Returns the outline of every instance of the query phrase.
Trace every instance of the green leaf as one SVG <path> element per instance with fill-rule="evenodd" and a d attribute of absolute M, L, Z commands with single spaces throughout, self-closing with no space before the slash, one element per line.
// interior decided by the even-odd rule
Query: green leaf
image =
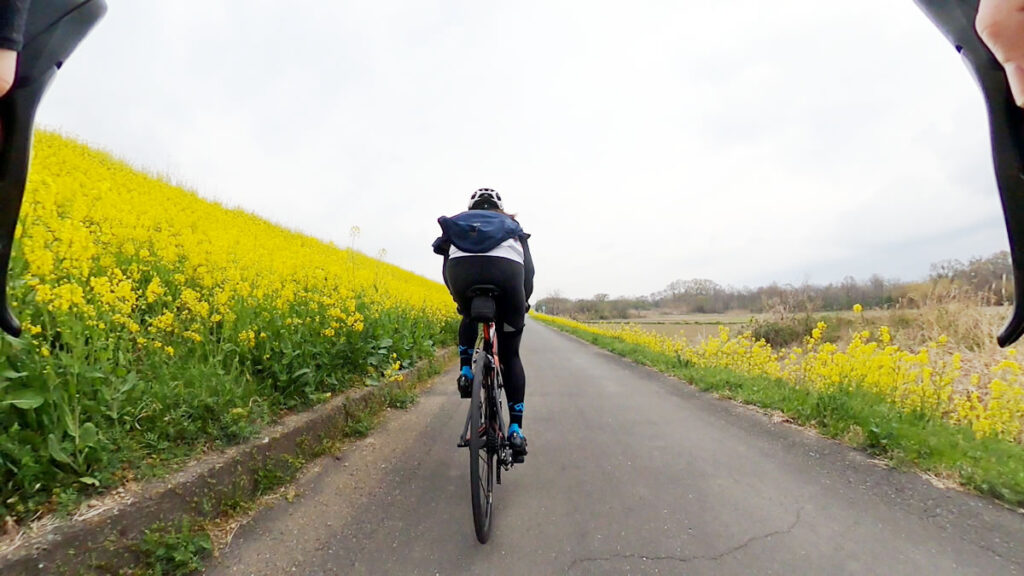
<path fill-rule="evenodd" d="M 59 412 L 63 418 L 66 427 L 65 430 L 69 432 L 72 436 L 77 437 L 79 434 L 77 420 L 72 415 L 67 404 L 66 397 L 62 394 L 61 396 L 64 401 L 60 403 Z"/>
<path fill-rule="evenodd" d="M 121 395 L 135 387 L 138 382 L 138 378 L 135 372 L 132 372 L 127 374 L 120 386 L 118 390 L 118 394 Z"/>
<path fill-rule="evenodd" d="M 21 409 L 30 410 L 34 409 L 42 405 L 45 399 L 41 394 L 34 390 L 29 389 L 13 391 L 5 395 L 4 399 L 0 404 L 11 404 Z"/>
<path fill-rule="evenodd" d="M 292 379 L 297 379 L 302 376 L 311 372 L 313 371 L 311 369 L 307 367 L 308 368 L 304 368 L 297 371 L 292 375 Z"/>
<path fill-rule="evenodd" d="M 53 459 L 66 464 L 71 464 L 71 460 L 63 450 L 61 447 L 60 443 L 53 433 L 48 436 L 48 447 L 50 455 Z"/>
<path fill-rule="evenodd" d="M 99 486 L 100 482 L 95 478 L 87 476 L 78 478 L 78 481 L 90 485 L 95 486 Z"/>
<path fill-rule="evenodd" d="M 79 432 L 78 442 L 80 446 L 83 445 L 89 447 L 94 446 L 98 437 L 98 431 L 95 425 L 91 423 L 87 423 L 82 425 Z"/>
<path fill-rule="evenodd" d="M 1 377 L 7 380 L 14 380 L 26 376 L 28 372 L 17 372 L 11 369 L 8 369 L 0 372 L 0 377 Z"/>

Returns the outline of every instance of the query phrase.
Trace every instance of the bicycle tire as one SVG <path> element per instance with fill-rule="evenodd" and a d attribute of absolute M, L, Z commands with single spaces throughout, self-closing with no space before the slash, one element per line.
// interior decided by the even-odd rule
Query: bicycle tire
<path fill-rule="evenodd" d="M 470 475 L 472 507 L 476 537 L 481 544 L 486 544 L 490 536 L 493 505 L 494 467 L 494 452 L 488 449 L 488 431 L 492 424 L 491 420 L 493 416 L 488 406 L 489 402 L 484 393 L 484 383 L 486 357 L 481 351 L 477 351 L 473 369 L 473 384 L 471 396 L 470 441 Z"/>

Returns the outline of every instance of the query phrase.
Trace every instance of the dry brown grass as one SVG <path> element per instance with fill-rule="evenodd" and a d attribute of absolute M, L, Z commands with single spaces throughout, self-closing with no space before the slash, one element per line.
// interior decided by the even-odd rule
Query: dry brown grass
<path fill-rule="evenodd" d="M 891 327 L 894 343 L 907 350 L 918 350 L 946 336 L 947 344 L 937 349 L 934 354 L 945 358 L 959 353 L 962 364 L 962 376 L 956 384 L 962 390 L 969 389 L 969 378 L 971 374 L 984 374 L 1006 356 L 1006 352 L 997 345 L 996 336 L 1011 312 L 1009 307 L 980 306 L 966 298 L 929 303 L 918 309 L 887 311 L 874 317 L 866 316 L 865 322 L 874 332 L 881 324 Z M 1022 344 L 1016 344 L 1013 348 L 1021 351 Z"/>
<path fill-rule="evenodd" d="M 869 330 L 875 335 L 881 326 L 889 327 L 894 343 L 904 350 L 917 351 L 945 336 L 948 342 L 931 353 L 938 358 L 948 358 L 955 354 L 960 354 L 963 375 L 955 385 L 962 390 L 970 389 L 970 374 L 985 374 L 1007 354 L 996 344 L 996 336 L 1012 309 L 1005 306 L 988 306 L 978 298 L 962 292 L 951 291 L 942 293 L 932 293 L 929 297 L 916 300 L 911 307 L 899 307 L 887 310 L 866 310 L 859 314 L 850 311 L 817 315 L 831 317 L 840 328 L 836 344 L 843 349 L 856 331 Z M 778 321 L 794 314 L 777 311 L 754 315 L 743 310 L 723 314 L 693 314 L 647 315 L 641 318 L 600 322 L 605 327 L 618 327 L 628 323 L 641 325 L 646 329 L 671 337 L 685 336 L 689 342 L 696 343 L 708 336 L 718 335 L 718 325 L 726 325 L 735 333 L 751 326 L 753 321 L 769 320 Z M 1017 344 L 1013 347 L 1019 351 L 1024 350 L 1024 344 Z"/>
<path fill-rule="evenodd" d="M 735 332 L 754 318 L 758 316 L 747 311 L 732 311 L 721 314 L 676 313 L 659 314 L 652 311 L 646 311 L 638 318 L 596 321 L 589 323 L 612 329 L 621 328 L 627 325 L 640 325 L 646 330 L 674 338 L 684 336 L 690 343 L 697 343 L 709 336 L 717 335 L 719 326 L 724 325 L 729 327 Z"/>

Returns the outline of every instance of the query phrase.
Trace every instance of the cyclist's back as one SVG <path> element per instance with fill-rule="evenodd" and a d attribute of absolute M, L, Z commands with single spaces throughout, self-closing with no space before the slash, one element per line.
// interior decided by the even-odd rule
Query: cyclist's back
<path fill-rule="evenodd" d="M 525 390 L 525 375 L 519 355 L 519 350 L 529 299 L 532 295 L 534 268 L 528 242 L 528 236 L 514 217 L 504 212 L 500 194 L 485 188 L 472 193 L 468 210 L 452 217 L 438 218 L 443 233 L 433 244 L 434 252 L 444 256 L 444 279 L 463 317 L 459 331 L 460 373 L 458 383 L 460 395 L 468 399 L 472 384 L 472 354 L 477 335 L 477 324 L 470 320 L 471 289 L 481 284 L 497 287 L 495 320 L 498 334 L 498 348 L 504 386 L 509 407 L 509 440 L 516 455 L 520 457 L 526 454 L 526 441 L 522 431 Z"/>

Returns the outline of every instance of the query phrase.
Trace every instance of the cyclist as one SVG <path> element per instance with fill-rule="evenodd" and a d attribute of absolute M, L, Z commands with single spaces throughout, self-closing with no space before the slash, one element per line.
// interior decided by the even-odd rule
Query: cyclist
<path fill-rule="evenodd" d="M 472 194 L 466 211 L 449 218 L 442 216 L 438 220 L 443 233 L 433 243 L 434 252 L 444 257 L 443 274 L 444 280 L 462 316 L 458 337 L 460 365 L 457 387 L 462 398 L 470 398 L 473 376 L 471 366 L 473 350 L 477 337 L 477 324 L 468 318 L 471 302 L 468 291 L 475 285 L 493 285 L 500 290 L 495 298 L 497 338 L 504 387 L 509 407 L 508 439 L 517 462 L 527 453 L 527 443 L 522 427 L 525 392 L 525 376 L 519 353 L 519 348 L 533 287 L 534 267 L 528 243 L 529 234 L 525 233 L 514 216 L 504 212 L 500 194 L 490 188 L 480 188 Z"/>

